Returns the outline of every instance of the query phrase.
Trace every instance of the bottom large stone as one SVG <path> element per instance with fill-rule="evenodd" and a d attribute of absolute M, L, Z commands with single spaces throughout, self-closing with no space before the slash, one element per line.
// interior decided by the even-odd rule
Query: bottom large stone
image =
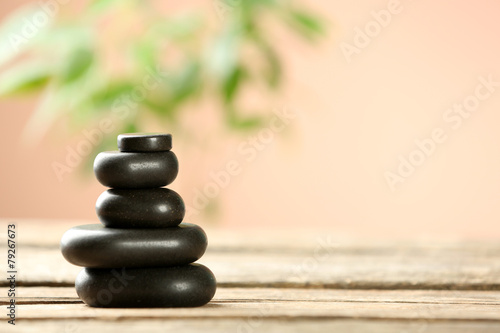
<path fill-rule="evenodd" d="M 204 305 L 212 299 L 216 290 L 216 280 L 212 272 L 205 266 L 198 264 L 190 264 L 188 265 L 159 268 L 120 268 L 110 269 L 84 268 L 77 277 L 75 284 L 76 290 L 80 298 L 88 305 L 94 307 L 123 308 L 154 307 L 195 307 Z"/>

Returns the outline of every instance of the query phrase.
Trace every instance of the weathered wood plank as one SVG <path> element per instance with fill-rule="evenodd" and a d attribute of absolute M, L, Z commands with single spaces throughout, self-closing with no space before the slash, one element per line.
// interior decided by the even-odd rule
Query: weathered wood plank
<path fill-rule="evenodd" d="M 326 246 L 317 251 L 288 252 L 245 252 L 218 251 L 210 248 L 200 262 L 211 268 L 216 276 L 220 286 L 233 287 L 268 287 L 378 289 L 446 289 L 469 290 L 500 290 L 500 257 L 494 248 L 483 247 L 479 249 L 465 247 L 457 249 L 443 248 L 419 249 L 408 247 L 394 248 L 390 251 L 368 250 L 357 252 L 350 248 Z M 18 281 L 20 285 L 43 286 L 71 286 L 81 268 L 73 266 L 65 261 L 58 248 L 51 248 L 22 246 L 19 251 L 18 262 Z M 2 280 L 0 285 L 6 285 L 8 281 Z"/>
<path fill-rule="evenodd" d="M 215 300 L 200 308 L 190 308 L 160 309 L 156 308 L 142 309 L 103 309 L 91 308 L 82 304 L 27 304 L 18 306 L 18 315 L 22 320 L 33 319 L 55 320 L 64 319 L 89 319 L 96 318 L 110 320 L 118 320 L 124 318 L 146 319 L 151 318 L 199 318 L 203 319 L 214 318 L 224 319 L 267 318 L 323 319 L 352 318 L 408 320 L 414 319 L 427 320 L 500 321 L 500 309 L 499 305 L 481 304 L 440 304 L 361 302 L 307 301 L 271 301 L 261 300 L 242 302 L 238 300 L 230 301 L 219 301 Z"/>
<path fill-rule="evenodd" d="M 491 333 L 498 333 L 500 329 L 500 323 L 487 321 L 474 321 L 470 322 L 458 321 L 399 320 L 361 319 L 292 319 L 288 318 L 266 319 L 261 320 L 257 318 L 251 320 L 233 319 L 220 320 L 216 319 L 155 319 L 122 319 L 110 321 L 99 319 L 88 320 L 84 319 L 44 320 L 19 321 L 15 327 L 3 327 L 2 332 L 48 333 L 55 332 L 73 333 L 94 332 L 122 333 L 143 332 L 153 333 L 176 332 L 191 332 L 218 333 L 222 332 L 253 333 L 260 332 L 277 333 L 288 332 L 292 333 L 315 332 L 406 333 L 468 333 L 472 332 Z"/>
<path fill-rule="evenodd" d="M 214 301 L 227 302 L 272 301 L 286 302 L 301 301 L 309 301 L 314 302 L 318 301 L 331 302 L 405 303 L 436 304 L 455 304 L 500 305 L 500 291 L 459 291 L 437 290 L 373 290 L 303 289 L 271 288 L 218 288 Z M 74 287 L 20 287 L 17 291 L 18 296 L 16 300 L 17 304 L 58 303 L 80 303 Z M 8 287 L 1 287 L 0 295 L 6 295 Z M 8 299 L 0 296 L 0 304 L 8 304 Z"/>
<path fill-rule="evenodd" d="M 466 291 L 424 291 L 339 290 L 291 289 L 219 288 L 213 301 L 204 307 L 188 309 L 100 309 L 88 307 L 78 300 L 73 288 L 27 288 L 19 289 L 21 297 L 17 299 L 19 321 L 40 319 L 51 320 L 94 318 L 108 320 L 158 318 L 204 318 L 235 319 L 258 318 L 262 319 L 301 318 L 335 319 L 339 318 L 411 320 L 415 319 L 424 320 L 500 321 L 500 292 Z M 0 304 L 7 304 L 8 300 L 2 297 Z"/>
<path fill-rule="evenodd" d="M 63 232 L 78 222 L 53 225 L 34 221 L 18 221 L 18 324 L 15 328 L 5 324 L 1 331 L 84 332 L 88 331 L 133 332 L 137 331 L 162 332 L 171 330 L 215 332 L 226 331 L 246 332 L 265 331 L 315 332 L 332 330 L 383 332 L 500 332 L 500 290 L 500 261 L 500 243 L 456 242 L 396 242 L 360 241 L 323 234 L 293 231 L 277 234 L 268 230 L 239 233 L 233 231 L 207 230 L 210 240 L 209 249 L 201 261 L 213 270 L 218 279 L 219 288 L 213 301 L 205 307 L 190 309 L 96 309 L 85 306 L 77 297 L 72 285 L 80 268 L 68 264 L 59 252 L 58 243 Z M 6 281 L 0 281 L 0 296 L 6 295 Z M 7 304 L 8 298 L 0 297 L 0 305 Z M 4 241 L 5 235 L 0 229 L 0 242 Z M 72 286 L 54 288 L 45 286 Z"/>

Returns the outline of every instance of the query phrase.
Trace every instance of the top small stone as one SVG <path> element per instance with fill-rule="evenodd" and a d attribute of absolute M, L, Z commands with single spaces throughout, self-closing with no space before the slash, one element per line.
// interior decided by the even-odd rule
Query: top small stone
<path fill-rule="evenodd" d="M 159 133 L 149 133 L 145 134 L 135 133 L 129 133 L 127 134 L 120 134 L 117 139 L 118 143 L 118 147 L 121 152 L 153 152 L 170 151 L 172 148 L 172 138 L 171 134 Z"/>

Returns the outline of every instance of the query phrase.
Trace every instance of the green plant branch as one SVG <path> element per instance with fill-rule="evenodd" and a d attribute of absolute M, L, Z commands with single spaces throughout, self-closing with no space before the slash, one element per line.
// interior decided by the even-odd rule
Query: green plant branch
<path fill-rule="evenodd" d="M 147 1 L 127 0 L 93 0 L 82 12 L 58 19 L 43 28 L 35 38 L 22 46 L 17 54 L 0 57 L 0 65 L 10 63 L 0 74 L 0 95 L 5 96 L 47 92 L 38 113 L 33 116 L 32 127 L 45 118 L 47 126 L 60 115 L 68 115 L 75 129 L 111 113 L 123 100 L 133 106 L 133 111 L 119 120 L 119 131 L 144 131 L 140 120 L 141 116 L 149 114 L 174 124 L 179 121 L 181 113 L 187 106 L 202 99 L 213 101 L 219 106 L 228 126 L 242 131 L 261 126 L 264 115 L 246 112 L 241 96 L 263 83 L 274 92 L 279 88 L 285 71 L 277 44 L 273 42 L 273 35 L 264 29 L 266 20 L 283 25 L 291 34 L 303 37 L 309 43 L 326 32 L 325 23 L 316 15 L 302 9 L 296 2 L 273 0 L 232 1 L 216 0 L 232 9 L 214 28 L 204 17 L 207 13 L 197 12 L 179 15 L 164 15 Z M 0 36 L 11 36 L 22 27 L 22 22 L 34 12 L 31 7 L 13 14 L 0 29 Z M 139 100 L 131 104 L 130 97 L 148 74 L 157 76 L 158 86 Z M 105 51 L 113 51 L 124 65 L 118 75 L 110 70 L 114 63 L 110 63 Z M 243 51 L 247 48 L 255 49 L 259 59 L 248 59 Z M 12 62 L 17 58 L 28 58 L 20 62 Z M 0 50 L 6 48 L 5 40 L 0 45 Z"/>

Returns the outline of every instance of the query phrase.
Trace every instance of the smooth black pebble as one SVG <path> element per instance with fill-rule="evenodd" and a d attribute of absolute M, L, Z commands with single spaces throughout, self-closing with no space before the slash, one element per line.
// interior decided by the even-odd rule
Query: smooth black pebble
<path fill-rule="evenodd" d="M 125 307 L 129 308 L 140 307 L 195 307 L 204 305 L 212 299 L 216 290 L 216 280 L 213 274 L 206 266 L 196 264 L 158 268 L 148 268 L 136 269 L 128 268 L 106 269 L 84 268 L 79 274 L 76 279 L 75 285 L 78 296 L 87 304 L 94 307 Z"/>
<path fill-rule="evenodd" d="M 125 229 L 107 228 L 100 224 L 81 225 L 70 229 L 64 234 L 61 240 L 61 251 L 66 260 L 74 265 L 95 268 L 142 267 L 156 267 L 180 265 L 191 263 L 201 258 L 207 247 L 207 238 L 205 233 L 199 226 L 188 223 L 182 223 L 176 227 L 156 229 Z"/>
<path fill-rule="evenodd" d="M 102 185 L 114 188 L 151 188 L 162 187 L 167 185 L 174 181 L 178 173 L 178 159 L 172 151 L 148 153 L 110 151 L 100 153 L 96 157 L 94 163 L 94 171 L 97 179 Z"/>
<path fill-rule="evenodd" d="M 96 203 L 96 211 L 100 220 L 106 227 L 115 228 L 159 228 L 176 226 L 182 222 L 185 214 L 185 206 L 183 200 L 175 191 L 165 188 L 155 188 L 153 189 L 111 189 L 104 192 L 100 195 Z"/>
<path fill-rule="evenodd" d="M 172 149 L 172 137 L 170 134 L 158 133 L 149 133 L 145 134 L 135 133 L 119 134 L 117 140 L 119 150 L 123 152 L 151 152 L 168 151 Z"/>

